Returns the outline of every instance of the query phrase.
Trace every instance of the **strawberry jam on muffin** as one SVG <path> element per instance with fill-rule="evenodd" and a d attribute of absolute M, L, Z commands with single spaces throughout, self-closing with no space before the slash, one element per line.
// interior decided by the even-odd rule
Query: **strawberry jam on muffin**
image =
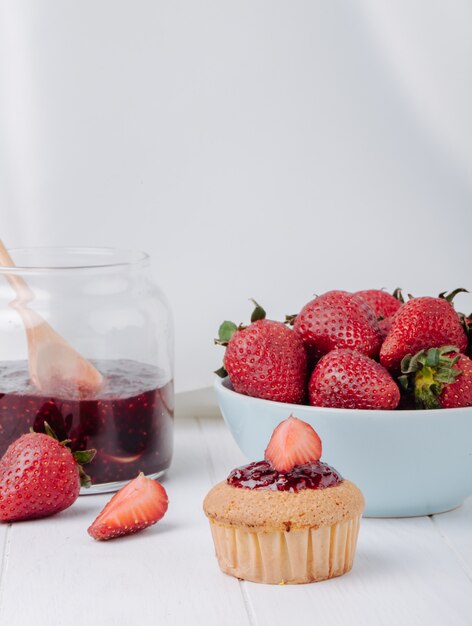
<path fill-rule="evenodd" d="M 245 580 L 274 584 L 305 583 L 323 580 L 344 574 L 352 568 L 360 521 L 364 505 L 363 493 L 351 482 L 343 479 L 335 469 L 320 461 L 322 448 L 320 439 L 311 426 L 295 417 L 291 416 L 275 428 L 265 454 L 265 460 L 232 470 L 226 481 L 218 483 L 207 495 L 204 502 L 204 511 L 209 520 L 218 561 L 223 572 Z"/>

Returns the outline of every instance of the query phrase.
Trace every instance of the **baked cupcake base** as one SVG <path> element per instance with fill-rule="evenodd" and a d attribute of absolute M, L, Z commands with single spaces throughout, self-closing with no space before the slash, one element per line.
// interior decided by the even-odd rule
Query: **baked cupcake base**
<path fill-rule="evenodd" d="M 344 574 L 352 568 L 359 529 L 360 515 L 354 519 L 330 527 L 310 528 L 290 531 L 254 532 L 222 525 L 212 520 L 210 524 L 217 558 L 222 571 L 235 577 L 255 582 L 274 584 L 296 584 L 320 581 Z"/>
<path fill-rule="evenodd" d="M 322 490 L 305 490 L 299 494 L 234 488 L 224 483 L 215 486 L 206 499 L 204 508 L 209 520 L 217 558 L 222 571 L 235 577 L 255 582 L 274 584 L 294 584 L 314 582 L 342 575 L 350 570 L 353 564 L 361 515 L 364 505 L 362 494 L 354 484 L 344 480 L 340 485 Z"/>

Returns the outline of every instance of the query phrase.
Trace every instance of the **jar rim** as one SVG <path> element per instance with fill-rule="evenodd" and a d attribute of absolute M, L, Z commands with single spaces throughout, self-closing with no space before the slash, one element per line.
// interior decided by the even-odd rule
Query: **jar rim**
<path fill-rule="evenodd" d="M 148 265 L 150 259 L 149 254 L 144 251 L 109 247 L 51 246 L 33 246 L 25 247 L 8 248 L 13 260 L 19 259 L 19 263 L 13 266 L 0 265 L 0 274 L 25 274 L 64 272 L 71 272 L 121 269 L 128 268 L 139 268 Z M 26 261 L 22 261 L 20 257 L 26 257 Z M 34 261 L 28 261 L 27 257 L 31 257 Z"/>

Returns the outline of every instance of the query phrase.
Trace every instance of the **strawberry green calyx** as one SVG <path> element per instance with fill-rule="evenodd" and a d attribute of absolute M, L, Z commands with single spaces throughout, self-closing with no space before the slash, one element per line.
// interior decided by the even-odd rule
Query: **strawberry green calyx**
<path fill-rule="evenodd" d="M 89 449 L 91 450 L 77 451 L 73 453 L 74 460 L 76 461 L 78 467 L 81 486 L 88 488 L 91 486 L 91 479 L 89 475 L 83 470 L 83 465 L 92 461 L 96 454 L 96 449 Z"/>
<path fill-rule="evenodd" d="M 238 329 L 235 323 L 230 321 L 225 320 L 220 326 L 218 330 L 218 339 L 215 339 L 214 342 L 217 345 L 227 346 L 230 340 L 233 335 Z"/>
<path fill-rule="evenodd" d="M 243 330 L 246 326 L 242 324 L 238 326 L 232 321 L 225 320 L 220 326 L 218 330 L 218 338 L 213 341 L 217 345 L 227 346 L 235 332 L 239 330 Z M 251 315 L 250 321 L 252 323 L 266 318 L 266 312 L 252 297 L 251 300 L 255 307 Z"/>
<path fill-rule="evenodd" d="M 243 330 L 248 327 L 242 324 L 242 323 L 238 326 L 232 321 L 225 320 L 220 326 L 218 330 L 218 338 L 213 340 L 215 345 L 227 346 L 236 331 Z M 254 305 L 254 309 L 251 315 L 250 321 L 253 323 L 259 320 L 262 320 L 266 318 L 266 312 L 261 305 L 256 302 L 252 297 L 250 300 Z M 224 366 L 222 366 L 213 372 L 219 376 L 224 379 L 228 374 Z"/>
<path fill-rule="evenodd" d="M 225 366 L 221 366 L 221 367 L 213 372 L 221 378 L 226 378 L 228 375 L 228 373 L 224 367 Z"/>
<path fill-rule="evenodd" d="M 238 328 L 235 323 L 231 321 L 225 320 L 220 326 L 218 330 L 218 338 L 213 340 L 215 345 L 227 346 L 234 333 L 242 328 L 241 324 Z M 223 365 L 213 372 L 221 378 L 224 378 L 228 376 L 228 374 L 224 366 Z"/>
<path fill-rule="evenodd" d="M 52 429 L 47 421 L 43 422 L 44 433 L 51 437 L 57 441 L 59 441 L 59 439 L 56 434 L 54 430 Z M 63 444 L 61 445 L 66 445 L 71 442 L 67 439 L 59 443 Z M 35 431 L 32 427 L 29 431 L 33 432 Z"/>
<path fill-rule="evenodd" d="M 392 296 L 398 300 L 402 303 L 404 303 L 405 302 L 401 288 L 398 287 L 393 291 Z"/>
<path fill-rule="evenodd" d="M 96 454 L 96 449 L 90 449 L 88 450 L 83 450 L 72 452 L 71 453 L 77 465 L 79 473 L 80 481 L 82 487 L 90 487 L 91 483 L 91 478 L 86 473 L 83 468 L 83 465 L 92 461 Z M 43 422 L 44 433 L 59 442 L 64 447 L 70 448 L 69 444 L 72 442 L 69 438 L 62 441 L 59 440 L 55 432 L 47 422 Z M 35 432 L 32 428 L 30 432 Z"/>
<path fill-rule="evenodd" d="M 250 320 L 251 322 L 252 323 L 259 320 L 267 318 L 266 317 L 266 312 L 253 298 L 249 299 L 252 301 L 255 307 L 254 311 L 252 312 Z"/>
<path fill-rule="evenodd" d="M 448 295 L 446 291 L 440 293 L 438 297 L 447 300 L 451 305 L 453 302 L 453 300 L 457 294 L 462 292 L 465 293 L 469 293 L 468 289 L 462 288 L 458 288 L 451 291 Z"/>
<path fill-rule="evenodd" d="M 406 354 L 401 363 L 401 370 L 402 374 L 398 379 L 404 391 L 414 394 L 416 409 L 434 409 L 441 408 L 440 396 L 446 385 L 453 383 L 464 372 L 454 367 L 460 358 L 459 349 L 455 346 L 448 345 L 440 348 L 431 348 L 427 350 L 422 350 L 414 355 Z"/>
<path fill-rule="evenodd" d="M 287 314 L 286 316 L 285 314 L 285 319 L 284 323 L 288 325 L 293 326 L 297 317 L 297 314 Z"/>

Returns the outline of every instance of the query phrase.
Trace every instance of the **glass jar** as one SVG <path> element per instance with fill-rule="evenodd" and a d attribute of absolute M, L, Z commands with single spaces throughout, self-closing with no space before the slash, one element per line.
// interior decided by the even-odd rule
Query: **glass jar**
<path fill-rule="evenodd" d="M 140 472 L 154 478 L 161 476 L 170 465 L 173 445 L 173 332 L 171 315 L 164 295 L 150 278 L 149 257 L 145 253 L 104 248 L 32 248 L 10 250 L 17 267 L 0 267 L 0 447 L 1 457 L 9 444 L 32 427 L 43 432 L 45 420 L 61 440 L 69 439 L 72 450 L 96 449 L 96 457 L 84 468 L 91 478 L 92 486 L 83 493 L 113 491 Z M 52 388 L 44 392 L 34 384 L 29 372 L 27 335 L 20 306 L 33 312 L 34 319 L 43 319 L 82 356 L 92 363 L 103 377 L 98 390 L 88 392 L 68 386 L 66 391 Z M 6 279 L 20 275 L 28 284 L 30 296 L 26 304 L 18 304 L 18 295 Z"/>

